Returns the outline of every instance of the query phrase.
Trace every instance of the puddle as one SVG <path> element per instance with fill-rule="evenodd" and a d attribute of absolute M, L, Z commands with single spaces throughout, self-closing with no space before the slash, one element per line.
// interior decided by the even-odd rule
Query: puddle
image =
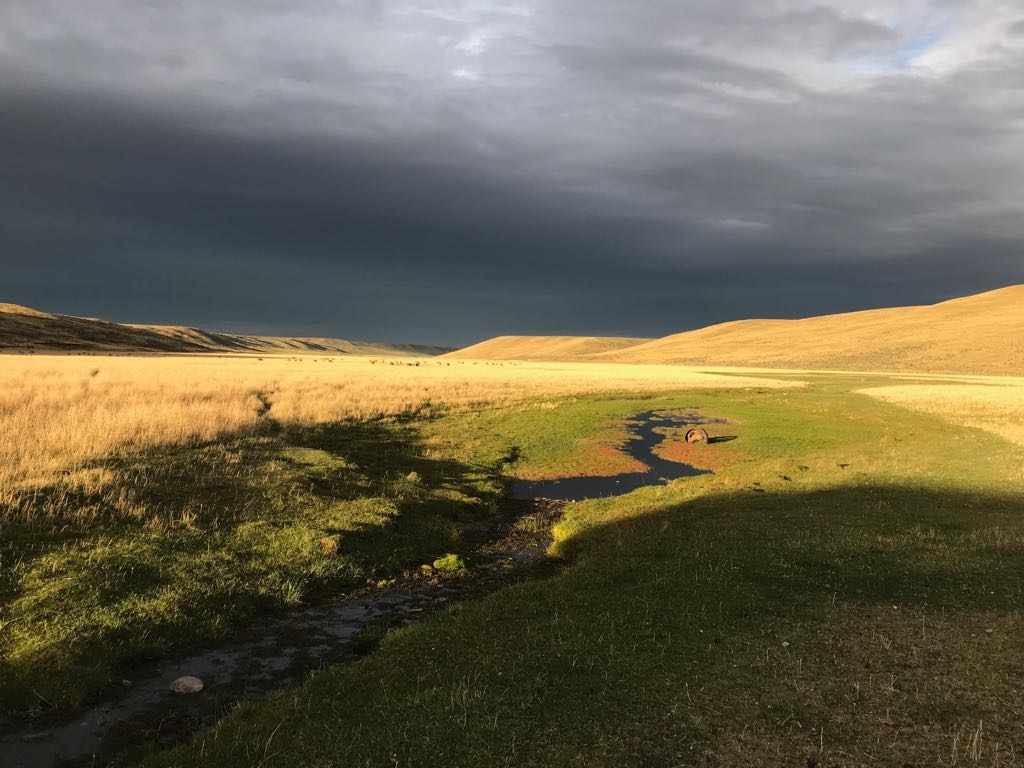
<path fill-rule="evenodd" d="M 661 428 L 669 428 L 726 423 L 720 419 L 711 419 L 694 412 L 660 411 L 648 411 L 636 415 L 630 421 L 627 431 L 631 438 L 622 447 L 623 452 L 647 466 L 649 471 L 628 473 L 611 476 L 581 476 L 539 481 L 517 480 L 513 483 L 513 496 L 518 499 L 544 498 L 553 500 L 576 501 L 592 498 L 602 498 L 624 494 L 645 486 L 664 485 L 674 479 L 710 474 L 710 470 L 697 468 L 687 464 L 663 459 L 654 452 L 668 437 L 655 431 Z M 711 442 L 718 442 L 725 438 L 713 438 Z"/>

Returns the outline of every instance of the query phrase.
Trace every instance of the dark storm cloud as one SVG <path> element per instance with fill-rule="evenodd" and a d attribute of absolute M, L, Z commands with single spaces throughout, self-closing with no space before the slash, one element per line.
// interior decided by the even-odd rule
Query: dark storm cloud
<path fill-rule="evenodd" d="M 38 0 L 0 6 L 0 226 L 3 300 L 125 320 L 184 322 L 239 329 L 457 343 L 510 332 L 660 334 L 736 316 L 786 316 L 938 299 L 1022 280 L 1021 68 L 1024 47 L 1010 31 L 1020 24 L 996 3 L 966 4 L 954 13 L 942 2 L 819 3 L 484 3 L 264 2 L 231 4 Z"/>

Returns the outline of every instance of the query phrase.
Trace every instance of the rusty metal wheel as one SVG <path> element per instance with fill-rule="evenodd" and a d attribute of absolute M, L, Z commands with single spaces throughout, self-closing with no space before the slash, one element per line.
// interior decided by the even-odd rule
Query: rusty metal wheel
<path fill-rule="evenodd" d="M 705 429 L 699 427 L 695 427 L 688 430 L 685 434 L 684 439 L 686 443 L 709 443 L 709 435 Z"/>

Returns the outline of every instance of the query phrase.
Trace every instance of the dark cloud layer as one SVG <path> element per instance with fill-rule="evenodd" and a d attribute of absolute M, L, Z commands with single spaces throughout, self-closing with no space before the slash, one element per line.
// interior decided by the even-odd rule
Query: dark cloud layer
<path fill-rule="evenodd" d="M 490 3 L 258 2 L 234 3 L 24 0 L 0 6 L 0 261 L 3 300 L 112 319 L 185 323 L 239 330 L 461 343 L 500 333 L 580 333 L 658 335 L 735 317 L 800 315 L 941 299 L 1024 280 L 1020 119 L 1024 111 L 1024 42 L 1019 15 L 999 2 L 820 3 Z"/>

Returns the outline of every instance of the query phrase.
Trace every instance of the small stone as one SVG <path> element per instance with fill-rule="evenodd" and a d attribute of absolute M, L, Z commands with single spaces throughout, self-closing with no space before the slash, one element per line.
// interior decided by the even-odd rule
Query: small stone
<path fill-rule="evenodd" d="M 171 682 L 169 688 L 172 693 L 182 695 L 197 694 L 203 690 L 204 684 L 202 680 L 193 676 L 183 676 Z"/>

